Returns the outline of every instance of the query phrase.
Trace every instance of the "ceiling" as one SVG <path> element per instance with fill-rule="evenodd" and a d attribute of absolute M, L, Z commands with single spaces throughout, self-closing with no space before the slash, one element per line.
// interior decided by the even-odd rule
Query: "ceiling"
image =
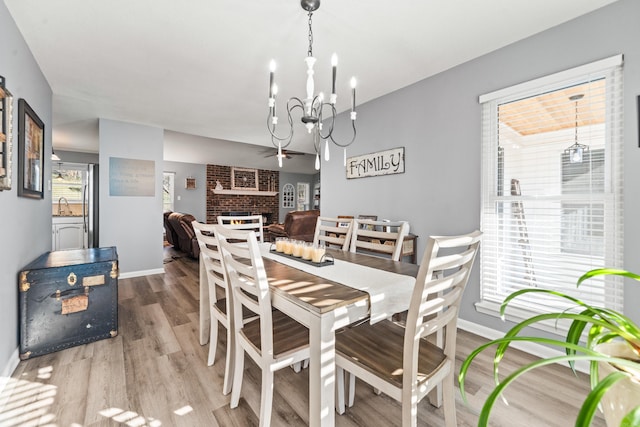
<path fill-rule="evenodd" d="M 500 105 L 498 111 L 500 122 L 504 123 L 520 135 L 525 136 L 547 133 L 570 128 L 595 125 L 605 123 L 606 93 L 605 80 L 601 79 L 523 99 Z M 581 98 L 573 99 L 574 95 Z"/>
<path fill-rule="evenodd" d="M 304 59 L 307 53 L 307 17 L 298 0 L 192 0 L 188 1 L 162 0 L 4 0 L 53 91 L 53 147 L 60 150 L 98 152 L 97 117 L 161 127 L 170 131 L 176 146 L 185 134 L 200 144 L 198 163 L 232 164 L 220 160 L 218 146 L 227 145 L 249 167 L 262 167 L 248 162 L 265 157 L 254 153 L 272 145 L 266 129 L 269 60 L 277 60 L 276 81 L 279 87 L 279 111 L 284 111 L 284 100 L 292 96 L 303 97 L 306 77 Z M 338 111 L 350 109 L 349 78 L 356 75 L 359 105 L 608 4 L 615 0 L 430 0 L 324 0 L 313 18 L 316 89 L 328 92 L 331 72 L 330 54 L 338 53 Z M 313 145 L 303 129 L 297 128 L 290 149 L 313 153 Z M 285 165 L 304 164 L 291 172 L 313 172 L 313 155 L 285 159 Z M 165 150 L 165 160 L 184 161 L 184 150 Z M 273 166 L 276 158 L 266 159 Z M 229 144 L 237 141 L 251 145 Z"/>

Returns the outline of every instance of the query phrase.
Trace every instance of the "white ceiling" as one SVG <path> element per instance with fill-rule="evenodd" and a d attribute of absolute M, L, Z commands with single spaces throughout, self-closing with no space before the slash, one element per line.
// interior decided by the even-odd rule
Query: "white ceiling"
<path fill-rule="evenodd" d="M 199 136 L 198 141 L 215 147 L 224 140 L 266 146 L 272 146 L 266 128 L 269 60 L 277 60 L 276 80 L 280 89 L 279 111 L 285 110 L 283 100 L 293 96 L 304 97 L 306 73 L 303 60 L 307 53 L 307 17 L 298 0 L 56 0 L 4 0 L 53 91 L 53 147 L 62 150 L 98 152 L 97 117 L 151 125 L 174 131 L 172 137 L 180 141 L 180 133 Z M 323 0 L 320 9 L 313 14 L 314 49 L 317 90 L 329 91 L 331 53 L 338 53 L 338 110 L 349 109 L 349 79 L 352 75 L 358 78 L 358 104 L 363 103 L 608 4 L 615 0 L 360 0 Z M 299 129 L 290 148 L 311 153 L 314 145 Z M 215 150 L 199 149 L 198 163 L 222 163 Z M 306 158 L 305 169 L 313 166 L 313 156 L 296 156 Z M 179 157 L 166 160 L 184 161 L 179 150 L 169 150 Z M 240 159 L 246 146 L 234 145 Z"/>

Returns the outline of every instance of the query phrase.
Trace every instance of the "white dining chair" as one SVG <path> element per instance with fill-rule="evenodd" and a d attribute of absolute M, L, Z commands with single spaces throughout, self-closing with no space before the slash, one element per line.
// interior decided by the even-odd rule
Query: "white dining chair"
<path fill-rule="evenodd" d="M 234 216 L 221 216 L 223 215 L 217 217 L 217 223 L 226 227 L 241 230 L 253 230 L 256 234 L 260 243 L 264 242 L 264 236 L 263 219 L 262 215 Z"/>
<path fill-rule="evenodd" d="M 459 305 L 481 240 L 481 232 L 475 231 L 468 234 L 457 236 L 430 237 L 420 267 L 412 295 L 405 327 L 386 319 L 374 324 L 367 323 L 354 328 L 347 328 L 336 334 L 336 362 L 338 379 L 346 371 L 350 374 L 348 406 L 353 406 L 355 388 L 354 375 L 402 404 L 402 427 L 417 426 L 417 404 L 437 386 L 442 385 L 445 423 L 447 427 L 456 427 L 455 392 L 454 385 L 456 336 Z M 338 387 L 338 412 L 342 410 L 344 388 Z M 430 336 L 436 336 L 439 332 L 444 334 L 444 340 L 426 340 Z"/>
<path fill-rule="evenodd" d="M 346 251 L 349 247 L 351 238 L 353 223 L 353 218 L 342 218 L 318 217 L 317 220 L 314 236 L 313 243 L 317 245 L 322 244 L 329 246 L 335 245 Z"/>
<path fill-rule="evenodd" d="M 208 286 L 208 301 L 201 301 L 201 304 L 208 304 L 211 321 L 208 358 L 207 364 L 211 367 L 214 363 L 218 339 L 218 324 L 222 325 L 227 331 L 226 337 L 227 341 L 224 379 L 223 384 L 223 394 L 228 394 L 231 390 L 233 374 L 233 358 L 235 346 L 235 335 L 232 320 L 233 307 L 226 272 L 221 262 L 221 255 L 219 251 L 219 244 L 214 232 L 214 225 L 201 223 L 193 220 L 192 224 L 200 249 L 200 262 L 206 278 L 206 284 L 201 282 L 200 286 Z M 244 322 L 258 317 L 252 313 L 245 310 L 243 318 Z M 224 297 L 217 298 L 219 291 Z M 201 300 L 204 293 L 201 292 Z"/>
<path fill-rule="evenodd" d="M 404 238 L 409 232 L 410 227 L 408 222 L 404 221 L 381 221 L 365 219 L 355 219 L 353 223 L 350 247 L 350 252 L 355 252 L 360 251 L 365 252 L 386 254 L 396 261 L 400 260 Z"/>
<path fill-rule="evenodd" d="M 233 294 L 234 325 L 236 333 L 236 344 L 233 381 L 230 406 L 234 408 L 238 407 L 243 378 L 244 362 L 244 353 L 250 356 L 262 371 L 262 381 L 260 419 L 260 426 L 270 426 L 273 398 L 274 372 L 278 370 L 309 358 L 310 353 L 309 342 L 309 332 L 307 328 L 278 310 L 272 310 L 271 295 L 263 261 L 255 234 L 248 231 L 230 229 L 220 225 L 215 225 L 215 233 L 219 240 L 220 248 L 223 255 L 223 264 L 226 269 Z M 238 314 L 244 307 L 257 315 L 259 319 L 244 323 Z"/>

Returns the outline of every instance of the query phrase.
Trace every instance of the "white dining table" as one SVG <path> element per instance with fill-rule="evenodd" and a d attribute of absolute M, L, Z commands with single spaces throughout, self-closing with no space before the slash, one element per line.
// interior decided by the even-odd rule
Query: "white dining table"
<path fill-rule="evenodd" d="M 414 283 L 418 269 L 418 265 L 392 261 L 389 259 L 338 250 L 327 250 L 335 260 L 334 265 L 325 267 L 314 267 L 310 270 L 308 266 L 299 266 L 269 253 L 269 244 L 262 246 L 264 263 L 271 289 L 272 305 L 309 328 L 310 351 L 309 372 L 309 425 L 316 427 L 335 426 L 335 331 L 350 324 L 371 316 L 372 299 L 379 299 L 385 295 L 385 291 L 370 293 L 350 286 L 349 282 L 363 276 L 374 277 L 369 270 L 378 270 L 385 280 L 381 280 L 391 291 L 396 285 L 406 287 L 408 283 Z M 200 287 L 200 344 L 205 345 L 209 336 L 208 303 L 208 291 L 206 285 Z M 332 275 L 327 270 L 336 267 L 341 268 L 342 263 L 349 263 L 363 268 L 360 274 L 338 275 L 343 283 L 323 277 Z M 206 284 L 201 262 L 200 283 Z M 406 310 L 409 305 L 409 298 L 406 298 Z"/>

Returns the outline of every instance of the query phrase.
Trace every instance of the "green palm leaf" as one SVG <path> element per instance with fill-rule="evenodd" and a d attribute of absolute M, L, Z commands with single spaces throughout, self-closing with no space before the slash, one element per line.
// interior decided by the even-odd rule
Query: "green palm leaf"
<path fill-rule="evenodd" d="M 507 386 L 524 374 L 539 367 L 551 364 L 568 362 L 572 370 L 576 361 L 590 361 L 591 390 L 585 399 L 576 420 L 576 427 L 587 427 L 591 422 L 603 396 L 612 386 L 622 379 L 632 376 L 632 372 L 640 372 L 640 361 L 606 356 L 595 349 L 598 344 L 622 340 L 626 341 L 640 357 L 640 327 L 626 315 L 610 309 L 595 307 L 585 303 L 576 298 L 561 292 L 536 287 L 536 288 L 518 290 L 506 297 L 500 308 L 500 315 L 504 318 L 508 305 L 515 299 L 524 295 L 543 294 L 571 302 L 575 306 L 560 312 L 534 315 L 517 323 L 506 332 L 503 338 L 492 340 L 475 349 L 463 362 L 459 374 L 460 390 L 464 401 L 467 402 L 464 384 L 469 369 L 474 359 L 481 353 L 491 347 L 496 347 L 493 364 L 495 387 L 487 398 L 480 413 L 478 427 L 487 427 L 492 408 Z M 563 349 L 566 355 L 540 359 L 522 366 L 501 380 L 498 371 L 499 365 L 511 343 L 519 341 L 536 343 Z M 557 325 L 562 319 L 570 322 L 564 341 L 556 339 L 519 335 L 523 329 L 541 322 L 553 321 Z M 640 275 L 619 269 L 602 268 L 592 270 L 582 275 L 577 282 L 577 287 L 586 280 L 603 275 L 617 275 L 640 281 Z M 640 427 L 640 404 L 635 409 L 625 416 L 620 427 Z M 600 380 L 598 374 L 598 362 L 608 362 L 621 369 Z M 580 342 L 586 331 L 586 344 Z"/>

